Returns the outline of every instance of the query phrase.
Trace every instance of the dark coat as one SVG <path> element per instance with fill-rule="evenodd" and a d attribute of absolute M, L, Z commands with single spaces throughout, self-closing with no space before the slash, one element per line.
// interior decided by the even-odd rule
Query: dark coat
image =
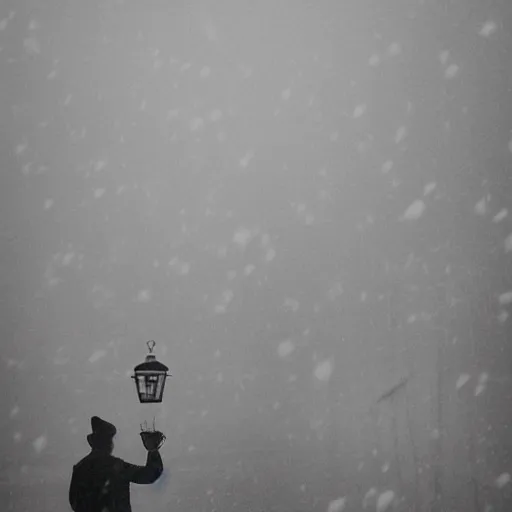
<path fill-rule="evenodd" d="M 139 466 L 130 464 L 105 452 L 94 450 L 74 466 L 69 491 L 69 501 L 73 512 L 131 512 L 130 495 L 130 483 L 143 484 L 150 484 L 155 482 L 163 472 L 163 466 L 161 457 L 158 451 L 148 452 L 146 466 Z"/>

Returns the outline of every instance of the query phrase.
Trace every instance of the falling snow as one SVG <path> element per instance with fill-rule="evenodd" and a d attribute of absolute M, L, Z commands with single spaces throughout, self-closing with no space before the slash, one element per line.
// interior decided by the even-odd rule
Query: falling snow
<path fill-rule="evenodd" d="M 210 120 L 213 122 L 217 122 L 221 120 L 223 116 L 223 114 L 221 110 L 219 109 L 215 109 L 211 111 L 210 116 Z"/>
<path fill-rule="evenodd" d="M 333 371 L 333 365 L 331 360 L 327 360 L 318 364 L 315 369 L 314 374 L 319 381 L 326 382 L 330 379 Z"/>
<path fill-rule="evenodd" d="M 389 56 L 394 57 L 399 55 L 403 52 L 401 46 L 398 42 L 394 42 L 389 45 L 389 46 L 387 50 Z"/>
<path fill-rule="evenodd" d="M 500 210 L 493 218 L 493 222 L 496 223 L 498 223 L 505 219 L 508 215 L 508 210 L 504 208 L 505 209 Z"/>
<path fill-rule="evenodd" d="M 295 349 L 295 347 L 294 343 L 290 340 L 285 340 L 280 343 L 278 347 L 278 353 L 281 358 L 285 358 L 291 354 Z"/>
<path fill-rule="evenodd" d="M 148 289 L 143 289 L 138 292 L 136 299 L 136 301 L 142 303 L 146 303 L 150 301 L 152 297 L 151 291 Z"/>
<path fill-rule="evenodd" d="M 509 313 L 506 311 L 500 311 L 497 317 L 498 322 L 502 324 L 506 322 L 509 317 Z"/>
<path fill-rule="evenodd" d="M 407 130 L 405 126 L 402 126 L 397 129 L 394 140 L 396 144 L 398 144 L 404 140 L 406 136 L 407 132 Z"/>
<path fill-rule="evenodd" d="M 393 168 L 394 164 L 391 160 L 387 160 L 382 164 L 381 171 L 384 174 L 386 174 L 390 172 Z"/>
<path fill-rule="evenodd" d="M 356 106 L 353 113 L 353 118 L 356 119 L 362 117 L 366 111 L 366 106 L 365 104 L 361 104 L 361 105 Z"/>
<path fill-rule="evenodd" d="M 210 75 L 211 71 L 209 67 L 208 66 L 204 66 L 201 70 L 200 73 L 200 77 L 202 78 L 206 78 Z"/>
<path fill-rule="evenodd" d="M 246 154 L 239 160 L 240 167 L 244 168 L 248 167 L 251 161 L 255 155 L 254 151 L 250 150 L 246 152 Z"/>
<path fill-rule="evenodd" d="M 246 228 L 240 228 L 234 233 L 233 238 L 233 242 L 241 248 L 245 248 L 251 239 L 252 239 L 253 235 L 252 231 Z"/>
<path fill-rule="evenodd" d="M 40 436 L 34 440 L 32 444 L 35 451 L 39 454 L 47 447 L 48 442 L 46 436 L 42 435 Z"/>
<path fill-rule="evenodd" d="M 298 300 L 291 298 L 286 298 L 283 304 L 283 307 L 287 310 L 291 311 L 292 312 L 297 312 L 300 306 L 300 304 Z"/>
<path fill-rule="evenodd" d="M 497 477 L 495 481 L 495 485 L 500 489 L 501 489 L 508 485 L 511 481 L 511 477 L 509 473 L 503 473 Z"/>
<path fill-rule="evenodd" d="M 402 220 L 411 221 L 419 219 L 424 213 L 426 207 L 423 201 L 418 199 L 411 203 L 402 216 Z"/>
<path fill-rule="evenodd" d="M 368 490 L 363 498 L 362 502 L 362 506 L 364 509 L 368 508 L 372 499 L 376 497 L 378 493 L 377 489 L 373 487 Z"/>
<path fill-rule="evenodd" d="M 265 253 L 265 260 L 266 262 L 270 262 L 275 258 L 276 254 L 276 253 L 275 249 L 271 248 L 268 248 Z"/>
<path fill-rule="evenodd" d="M 368 64 L 373 67 L 377 66 L 380 62 L 381 59 L 380 59 L 379 55 L 375 54 L 373 54 L 369 59 Z"/>
<path fill-rule="evenodd" d="M 26 53 L 31 56 L 36 56 L 40 54 L 41 52 L 41 47 L 39 41 L 34 37 L 30 37 L 24 39 L 23 43 Z"/>
<path fill-rule="evenodd" d="M 467 374 L 461 374 L 458 378 L 456 382 L 456 387 L 457 389 L 461 389 L 470 379 L 470 376 Z"/>
<path fill-rule="evenodd" d="M 376 512 L 385 512 L 389 510 L 395 499 L 395 494 L 392 490 L 387 490 L 380 494 L 377 500 Z"/>
<path fill-rule="evenodd" d="M 89 361 L 89 362 L 94 363 L 106 356 L 106 351 L 102 350 L 97 350 L 90 356 Z"/>
<path fill-rule="evenodd" d="M 194 117 L 194 118 L 190 120 L 189 125 L 190 131 L 198 131 L 204 128 L 204 120 L 200 117 Z"/>
<path fill-rule="evenodd" d="M 439 55 L 439 59 L 441 63 L 441 64 L 445 65 L 447 64 L 450 57 L 450 52 L 447 50 L 443 50 Z"/>
<path fill-rule="evenodd" d="M 497 26 L 495 22 L 491 20 L 489 20 L 483 24 L 478 34 L 484 37 L 489 37 L 494 33 L 496 32 L 497 28 Z"/>
<path fill-rule="evenodd" d="M 427 8 L 424 0 L 403 9 L 347 9 L 340 26 L 334 3 L 307 12 L 292 2 L 255 29 L 250 20 L 265 18 L 265 9 L 255 1 L 250 14 L 198 2 L 183 15 L 161 5 L 153 12 L 139 12 L 125 0 L 103 1 L 96 34 L 77 30 L 94 10 L 87 2 L 44 13 L 3 9 L 0 18 L 0 66 L 4 82 L 0 95 L 9 127 L 2 176 L 2 259 L 0 283 L 10 315 L 4 326 L 2 350 L 6 382 L 18 383 L 4 394 L 6 455 L 0 480 L 9 483 L 6 510 L 58 510 L 50 491 L 36 486 L 69 482 L 70 468 L 88 451 L 84 439 L 90 414 L 108 414 L 121 428 L 125 457 L 136 464 L 140 454 L 130 439 L 141 421 L 155 417 L 162 429 L 173 410 L 173 431 L 187 455 L 181 462 L 184 480 L 197 480 L 199 466 L 209 484 L 203 491 L 211 510 L 247 508 L 243 473 L 260 497 L 279 496 L 275 467 L 283 490 L 301 494 L 297 502 L 266 502 L 262 508 L 395 511 L 428 509 L 438 463 L 444 502 L 460 508 L 465 491 L 452 482 L 471 481 L 482 511 L 501 512 L 510 502 L 510 468 L 506 456 L 510 384 L 508 330 L 512 308 L 510 198 L 507 179 L 512 171 L 512 128 L 502 122 L 512 96 L 498 64 L 512 49 L 505 26 L 506 10 L 499 1 L 466 15 L 453 3 L 449 11 Z M 139 411 L 131 375 L 150 338 L 157 339 L 156 356 L 170 366 L 173 378 L 160 407 Z M 198 496 L 194 486 L 176 489 L 162 477 L 155 488 L 164 503 L 179 512 Z M 410 374 L 406 395 L 376 403 L 398 373 Z M 13 497 L 18 487 L 29 490 L 33 504 L 18 505 Z M 209 445 L 226 473 L 216 482 Z M 417 494 L 402 477 L 407 473 L 419 478 Z M 155 509 L 154 493 L 147 493 L 147 510 Z"/>
<path fill-rule="evenodd" d="M 504 244 L 505 250 L 507 253 L 512 251 L 512 233 L 505 238 Z"/>
<path fill-rule="evenodd" d="M 501 306 L 502 305 L 507 305 L 512 303 L 512 291 L 508 291 L 501 294 L 498 299 Z"/>
<path fill-rule="evenodd" d="M 336 499 L 330 502 L 327 508 L 327 512 L 343 512 L 346 506 L 346 501 L 347 501 L 345 497 L 344 497 Z"/>
<path fill-rule="evenodd" d="M 487 208 L 486 198 L 484 197 L 476 203 L 475 208 L 474 206 L 475 213 L 482 216 L 486 214 Z"/>
<path fill-rule="evenodd" d="M 445 78 L 449 79 L 453 79 L 457 75 L 459 71 L 459 67 L 455 64 L 450 64 L 445 71 Z"/>
<path fill-rule="evenodd" d="M 429 195 L 435 190 L 437 185 L 436 184 L 435 182 L 430 182 L 424 186 L 424 191 L 423 193 L 425 197 Z"/>

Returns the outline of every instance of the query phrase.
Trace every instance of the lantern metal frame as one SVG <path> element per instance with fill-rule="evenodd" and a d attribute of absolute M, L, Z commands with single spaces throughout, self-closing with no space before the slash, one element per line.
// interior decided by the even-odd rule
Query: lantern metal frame
<path fill-rule="evenodd" d="M 153 352 L 153 350 L 156 344 L 154 340 L 151 340 L 146 343 L 150 352 L 146 357 L 144 362 L 138 365 L 134 369 L 134 373 L 131 377 L 135 382 L 138 397 L 140 403 L 162 403 L 166 379 L 172 376 L 168 372 L 169 368 L 165 365 L 157 360 Z"/>

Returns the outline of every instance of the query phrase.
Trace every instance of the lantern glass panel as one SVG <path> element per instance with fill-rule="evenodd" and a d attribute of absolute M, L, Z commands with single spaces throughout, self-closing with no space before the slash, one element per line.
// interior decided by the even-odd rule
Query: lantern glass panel
<path fill-rule="evenodd" d="M 158 377 L 154 375 L 148 375 L 146 378 L 146 390 L 147 398 L 150 399 L 155 398 L 156 384 L 158 380 Z"/>
<path fill-rule="evenodd" d="M 137 392 L 138 390 L 139 397 L 141 401 L 145 399 L 147 394 L 145 377 L 142 375 L 137 375 L 136 378 Z"/>

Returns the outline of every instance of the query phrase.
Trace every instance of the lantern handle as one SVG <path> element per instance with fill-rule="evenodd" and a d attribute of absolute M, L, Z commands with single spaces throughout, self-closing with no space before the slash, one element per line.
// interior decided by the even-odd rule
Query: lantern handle
<path fill-rule="evenodd" d="M 150 340 L 146 343 L 148 347 L 150 353 L 152 353 L 154 348 L 156 344 L 154 340 Z"/>

